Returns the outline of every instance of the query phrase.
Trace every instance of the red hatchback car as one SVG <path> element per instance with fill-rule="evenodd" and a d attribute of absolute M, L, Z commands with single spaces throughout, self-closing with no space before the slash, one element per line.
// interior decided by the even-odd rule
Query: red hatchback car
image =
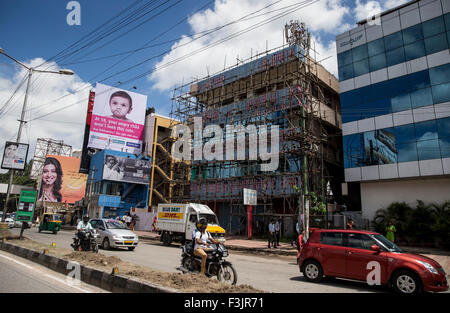
<path fill-rule="evenodd" d="M 431 291 L 435 292 L 448 290 L 446 275 L 442 267 L 434 260 L 421 255 L 407 253 L 401 250 L 386 238 L 378 233 L 367 231 L 345 230 L 334 230 L 316 229 L 311 233 L 310 237 L 303 247 L 298 262 L 300 270 L 308 281 L 315 282 L 320 282 L 324 276 L 337 277 L 355 280 L 366 281 L 370 284 L 376 284 L 387 285 L 394 288 L 398 293 L 419 293 L 423 291 Z"/>

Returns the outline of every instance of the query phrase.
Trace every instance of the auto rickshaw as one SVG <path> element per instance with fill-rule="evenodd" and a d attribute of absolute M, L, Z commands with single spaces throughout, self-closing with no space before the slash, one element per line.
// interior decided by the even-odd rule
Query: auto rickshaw
<path fill-rule="evenodd" d="M 52 213 L 44 213 L 41 219 L 41 220 L 38 231 L 39 232 L 43 231 L 41 230 L 47 231 L 51 231 L 55 234 L 61 229 L 62 221 L 62 217 L 60 214 Z"/>

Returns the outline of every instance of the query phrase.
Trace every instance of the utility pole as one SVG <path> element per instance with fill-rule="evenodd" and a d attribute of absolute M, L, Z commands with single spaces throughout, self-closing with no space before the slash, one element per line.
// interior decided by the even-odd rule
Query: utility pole
<path fill-rule="evenodd" d="M 19 127 L 16 143 L 20 143 L 21 136 L 23 125 L 27 122 L 23 119 L 25 119 L 25 115 L 27 103 L 29 92 L 29 88 L 33 72 L 46 73 L 50 73 L 68 75 L 73 75 L 74 73 L 69 70 L 61 70 L 57 72 L 51 71 L 37 70 L 27 66 L 8 55 L 5 52 L 1 47 L 0 50 L 0 54 L 4 55 L 28 70 L 28 78 L 26 91 L 23 104 Z M 9 200 L 12 187 L 13 183 L 14 174 L 14 170 L 10 169 L 10 173 L 9 182 L 7 189 L 7 194 L 6 199 L 3 210 L 3 216 L 1 222 L 4 223 L 6 218 L 7 205 Z"/>

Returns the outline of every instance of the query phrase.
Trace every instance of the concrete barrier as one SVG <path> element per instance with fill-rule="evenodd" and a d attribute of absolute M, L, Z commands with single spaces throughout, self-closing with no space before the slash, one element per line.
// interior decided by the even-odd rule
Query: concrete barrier
<path fill-rule="evenodd" d="M 88 284 L 93 285 L 114 293 L 177 293 L 181 292 L 175 289 L 161 286 L 147 282 L 143 282 L 126 276 L 109 273 L 99 270 L 80 264 L 80 280 Z M 67 268 L 69 261 L 56 257 L 45 254 L 29 249 L 11 244 L 7 242 L 0 242 L 0 249 L 7 252 L 27 259 L 49 268 L 55 271 L 65 275 L 69 274 L 73 269 L 69 269 Z"/>

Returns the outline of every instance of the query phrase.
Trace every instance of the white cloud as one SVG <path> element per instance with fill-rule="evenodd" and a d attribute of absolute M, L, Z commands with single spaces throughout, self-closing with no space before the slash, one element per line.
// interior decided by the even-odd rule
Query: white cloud
<path fill-rule="evenodd" d="M 22 130 L 21 142 L 30 144 L 29 153 L 29 160 L 34 157 L 36 138 L 51 138 L 57 140 L 64 140 L 64 144 L 69 144 L 75 149 L 80 149 L 83 142 L 84 129 L 89 91 L 89 85 L 81 80 L 77 75 L 70 76 L 35 72 L 32 76 L 30 87 L 25 120 L 29 121 L 44 114 L 53 112 L 76 102 L 73 106 L 37 120 L 26 123 Z M 9 110 L 0 115 L 0 138 L 2 138 L 1 147 L 7 140 L 16 141 L 17 134 L 24 98 L 26 81 L 11 103 Z M 21 81 L 27 74 L 27 69 L 17 67 L 12 75 L 0 69 L 0 103 L 1 107 L 8 100 Z M 42 58 L 36 58 L 24 64 L 30 67 L 34 67 L 43 62 Z M 53 72 L 60 69 L 57 64 L 53 63 L 48 66 Z M 69 93 L 87 87 L 87 88 L 73 95 Z M 52 101 L 66 95 L 67 96 L 57 101 Z"/>
<path fill-rule="evenodd" d="M 358 21 L 369 18 L 375 15 L 390 9 L 394 8 L 410 1 L 411 0 L 391 0 L 375 1 L 371 0 L 366 2 L 363 2 L 359 0 L 356 0 L 356 5 L 353 10 Z"/>
<path fill-rule="evenodd" d="M 200 79 L 218 72 L 237 63 L 237 56 L 240 60 L 249 58 L 265 51 L 279 47 L 283 44 L 284 38 L 283 32 L 285 24 L 292 20 L 298 20 L 305 23 L 316 40 L 316 50 L 321 54 L 316 59 L 331 57 L 322 64 L 334 74 L 337 74 L 336 55 L 334 40 L 335 36 L 351 27 L 343 21 L 346 14 L 350 13 L 350 9 L 344 6 L 341 0 L 323 0 L 298 10 L 233 39 L 187 58 L 170 66 L 159 69 L 149 76 L 149 80 L 154 83 L 154 88 L 163 91 L 169 90 L 178 85 L 189 82 L 195 77 Z M 214 7 L 195 14 L 189 18 L 189 24 L 193 33 L 199 33 L 225 24 L 247 15 L 274 2 L 269 0 L 216 0 Z M 218 40 L 248 28 L 257 23 L 261 23 L 268 18 L 285 11 L 281 10 L 274 13 L 267 12 L 300 3 L 294 0 L 285 0 L 258 13 L 266 12 L 266 15 L 243 21 L 202 37 L 188 45 L 184 45 L 193 39 L 187 35 L 172 46 L 171 52 L 165 55 L 160 62 L 156 64 L 156 68 L 173 61 L 216 42 Z M 328 36 L 329 40 L 325 41 L 323 36 Z"/>

